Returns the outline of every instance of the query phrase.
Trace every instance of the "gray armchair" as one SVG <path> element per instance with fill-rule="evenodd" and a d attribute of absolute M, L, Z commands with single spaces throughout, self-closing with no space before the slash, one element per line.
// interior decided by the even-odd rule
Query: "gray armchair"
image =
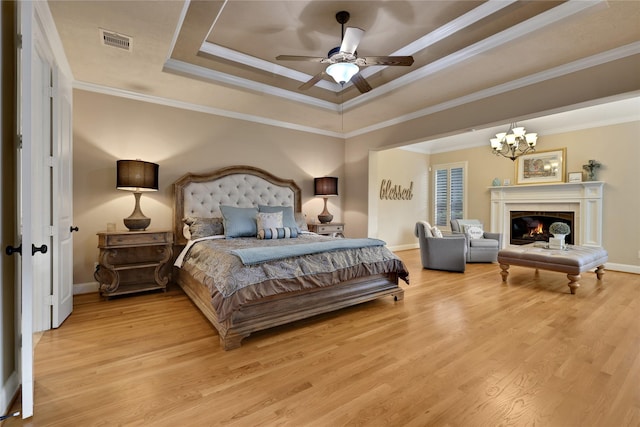
<path fill-rule="evenodd" d="M 484 262 L 488 263 L 497 261 L 497 256 L 498 252 L 501 248 L 502 242 L 502 235 L 499 233 L 484 232 L 481 238 L 470 239 L 465 232 L 464 225 L 475 225 L 482 226 L 482 223 L 476 219 L 455 219 L 450 221 L 452 232 L 456 235 L 462 235 L 466 240 L 467 250 L 466 254 L 467 262 Z"/>
<path fill-rule="evenodd" d="M 418 221 L 415 226 L 415 234 L 419 241 L 421 260 L 423 268 L 437 270 L 464 272 L 466 267 L 466 241 L 463 236 L 456 236 L 452 235 L 441 237 L 433 237 L 432 228 L 426 221 Z"/>

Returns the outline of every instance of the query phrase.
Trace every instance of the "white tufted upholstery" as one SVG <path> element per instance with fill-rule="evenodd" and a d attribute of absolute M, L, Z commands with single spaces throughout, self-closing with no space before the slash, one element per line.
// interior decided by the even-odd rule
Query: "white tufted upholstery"
<path fill-rule="evenodd" d="M 255 207 L 259 205 L 278 206 L 294 206 L 295 196 L 291 188 L 278 186 L 260 177 L 248 174 L 236 174 L 226 176 L 207 182 L 190 182 L 184 189 L 184 208 L 183 217 L 207 217 L 220 216 L 220 205 L 239 207 Z"/>

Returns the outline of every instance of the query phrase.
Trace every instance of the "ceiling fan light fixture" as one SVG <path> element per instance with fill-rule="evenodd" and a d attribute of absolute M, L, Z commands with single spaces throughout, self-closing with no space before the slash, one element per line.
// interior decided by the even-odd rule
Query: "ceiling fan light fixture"
<path fill-rule="evenodd" d="M 330 75 L 338 84 L 343 84 L 351 80 L 354 75 L 359 72 L 359 68 L 356 64 L 352 63 L 344 62 L 340 62 L 329 65 L 326 69 L 326 73 Z"/>

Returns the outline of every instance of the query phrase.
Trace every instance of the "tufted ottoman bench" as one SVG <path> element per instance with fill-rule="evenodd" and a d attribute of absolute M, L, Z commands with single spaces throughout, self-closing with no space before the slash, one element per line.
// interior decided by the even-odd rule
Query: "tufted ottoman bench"
<path fill-rule="evenodd" d="M 604 273 L 604 265 L 608 259 L 607 251 L 600 247 L 570 246 L 565 250 L 556 250 L 539 247 L 533 244 L 518 246 L 510 246 L 499 251 L 497 259 L 501 269 L 502 281 L 506 282 L 509 273 L 508 270 L 511 265 L 521 266 L 566 273 L 569 280 L 568 286 L 573 295 L 579 286 L 580 274 L 591 269 L 596 268 L 595 272 L 598 280 L 601 280 Z"/>

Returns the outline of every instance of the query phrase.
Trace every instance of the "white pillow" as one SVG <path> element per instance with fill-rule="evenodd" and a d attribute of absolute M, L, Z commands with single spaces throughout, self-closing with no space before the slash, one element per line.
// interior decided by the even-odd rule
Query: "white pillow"
<path fill-rule="evenodd" d="M 464 227 L 465 233 L 468 237 L 470 239 L 480 239 L 484 237 L 483 225 L 465 225 Z"/>
<path fill-rule="evenodd" d="M 442 238 L 443 236 L 443 235 L 440 229 L 439 229 L 435 226 L 434 225 L 431 229 L 431 231 L 434 237 L 437 238 Z"/>
<path fill-rule="evenodd" d="M 268 229 L 283 228 L 283 212 L 281 211 L 279 212 L 259 212 L 257 215 L 257 231 Z"/>

